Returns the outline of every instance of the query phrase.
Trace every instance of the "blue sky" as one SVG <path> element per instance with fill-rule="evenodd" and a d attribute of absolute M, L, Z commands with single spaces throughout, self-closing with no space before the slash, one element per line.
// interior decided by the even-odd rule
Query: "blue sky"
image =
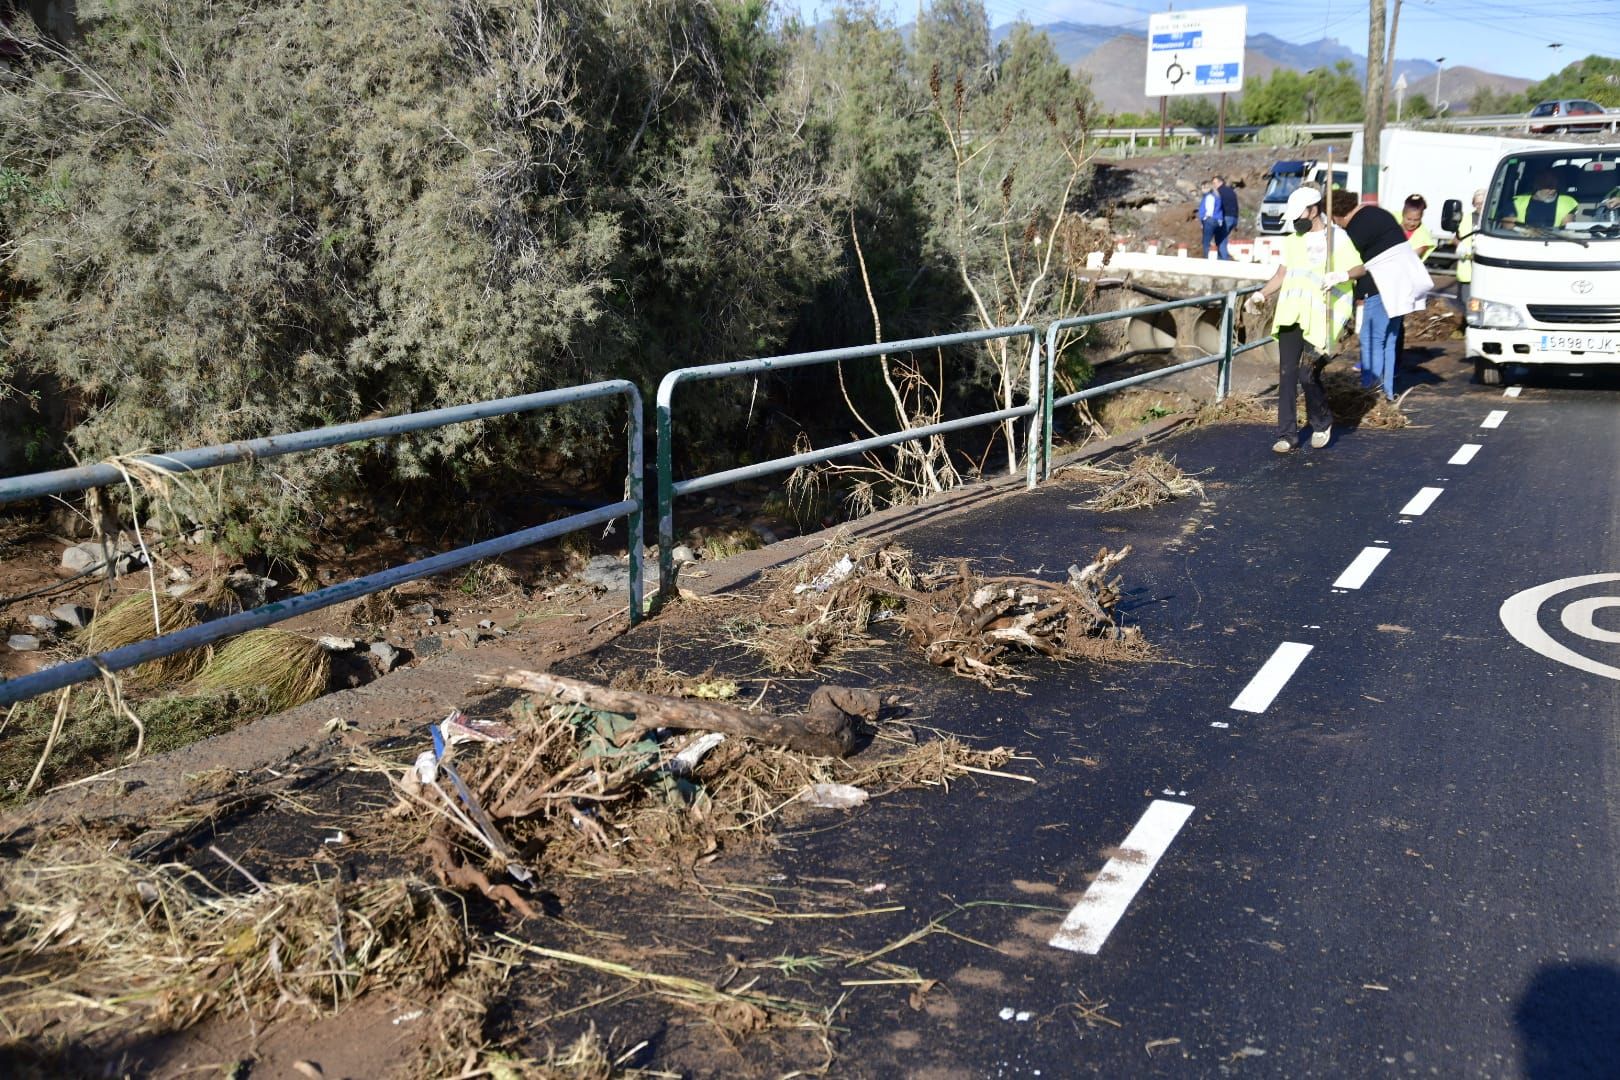
<path fill-rule="evenodd" d="M 1592 54 L 1620 56 L 1620 3 L 1615 0 L 1405 0 L 1401 9 L 1396 52 L 1402 58 L 1434 60 L 1445 56 L 1445 66 L 1462 65 L 1539 80 L 1573 61 Z M 1336 38 L 1359 53 L 1366 51 L 1368 4 L 1363 0 L 1248 0 L 1250 34 L 1266 32 L 1288 41 L 1304 43 L 1327 37 Z M 984 0 L 993 26 L 1023 17 L 1036 24 L 1064 21 L 1118 26 L 1139 32 L 1145 30 L 1148 14 L 1169 9 L 1167 3 L 1138 0 Z M 779 0 L 809 20 L 830 13 L 836 5 L 826 0 Z M 915 19 L 917 0 L 879 0 L 880 7 L 902 24 Z M 1177 4 L 1186 9 L 1226 6 L 1225 0 Z M 1392 13 L 1395 0 L 1386 0 Z"/>

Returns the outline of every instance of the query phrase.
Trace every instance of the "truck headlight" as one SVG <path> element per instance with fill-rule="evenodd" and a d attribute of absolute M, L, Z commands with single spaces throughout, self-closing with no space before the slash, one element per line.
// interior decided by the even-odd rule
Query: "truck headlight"
<path fill-rule="evenodd" d="M 1467 321 L 1469 325 L 1487 329 L 1512 329 L 1521 328 L 1524 324 L 1524 318 L 1517 307 L 1511 304 L 1471 297 L 1468 302 Z"/>

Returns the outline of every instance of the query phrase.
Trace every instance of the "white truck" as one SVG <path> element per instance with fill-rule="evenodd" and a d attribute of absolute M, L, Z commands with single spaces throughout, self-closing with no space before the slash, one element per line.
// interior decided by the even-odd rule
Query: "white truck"
<path fill-rule="evenodd" d="M 1540 143 L 1502 156 L 1488 185 L 1484 213 L 1474 232 L 1474 270 L 1466 316 L 1465 343 L 1481 384 L 1499 385 L 1512 365 L 1595 365 L 1620 363 L 1620 145 L 1559 145 Z M 1444 224 L 1455 231 L 1461 219 L 1462 201 L 1453 197 L 1444 205 Z"/>
<path fill-rule="evenodd" d="M 1474 191 L 1486 188 L 1503 156 L 1517 150 L 1563 147 L 1575 144 L 1540 139 L 1467 134 L 1408 128 L 1385 128 L 1380 141 L 1379 204 L 1399 218 L 1407 196 L 1421 194 L 1428 205 L 1423 220 L 1439 242 L 1455 238 L 1456 226 L 1446 227 L 1442 216 L 1446 201 L 1455 200 L 1469 207 Z"/>

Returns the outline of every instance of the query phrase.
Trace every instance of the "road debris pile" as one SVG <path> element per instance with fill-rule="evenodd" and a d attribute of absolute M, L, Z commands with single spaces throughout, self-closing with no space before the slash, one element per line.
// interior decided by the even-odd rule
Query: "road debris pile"
<path fill-rule="evenodd" d="M 264 883 L 244 872 L 243 891 L 225 891 L 184 865 L 153 866 L 114 855 L 83 840 L 41 845 L 0 865 L 0 1010 L 7 1018 L 7 1039 L 28 1042 L 32 1054 L 66 1053 L 110 1024 L 121 1037 L 185 1030 L 213 1012 L 260 1022 L 282 1015 L 328 1015 L 376 987 L 425 996 L 448 983 L 466 964 L 468 948 L 462 921 L 436 889 L 408 876 L 349 885 L 333 879 L 299 884 Z"/>
<path fill-rule="evenodd" d="M 1355 425 L 1370 429 L 1393 430 L 1407 427 L 1411 423 L 1401 407 L 1405 395 L 1393 402 L 1386 400 L 1378 386 L 1367 388 L 1361 385 L 1359 373 L 1350 367 L 1333 366 L 1323 372 L 1323 382 L 1327 400 L 1336 424 Z M 1301 423 L 1307 422 L 1302 405 L 1299 414 Z"/>
<path fill-rule="evenodd" d="M 757 624 L 738 635 L 776 671 L 808 672 L 843 647 L 864 641 L 871 623 L 896 619 L 904 637 L 921 650 L 929 662 L 989 686 L 1018 674 L 1010 662 L 1020 654 L 1035 653 L 1060 660 L 1140 658 L 1147 650 L 1136 629 L 1120 626 L 1115 614 L 1121 580 L 1110 572 L 1129 554 L 1129 547 L 1113 553 L 1104 547 L 1087 567 L 1071 566 L 1065 581 L 1057 582 L 1022 576 L 983 577 L 964 562 L 939 564 L 922 574 L 914 569 L 910 553 L 901 548 L 835 540 L 822 550 L 803 557 L 776 577 Z M 1170 486 L 1166 480 L 1133 475 L 1125 479 L 1157 489 Z"/>
<path fill-rule="evenodd" d="M 664 697 L 535 672 L 512 670 L 497 680 L 532 693 L 513 707 L 510 723 L 471 723 L 457 713 L 435 726 L 434 745 L 395 781 L 402 800 L 393 813 L 415 817 L 428 825 L 423 847 L 434 873 L 449 887 L 478 892 L 526 917 L 536 914 L 526 888 L 543 874 L 590 876 L 628 868 L 680 872 L 718 850 L 720 834 L 756 832 L 793 803 L 846 807 L 903 787 L 939 785 L 970 772 L 992 771 L 1013 758 L 1009 749 L 973 750 L 948 737 L 921 744 L 883 720 L 884 702 L 872 691 L 828 686 L 816 690 L 802 714 L 755 712 L 700 699 Z M 878 740 L 902 743 L 900 752 L 871 752 L 857 762 L 844 761 L 858 745 Z"/>
<path fill-rule="evenodd" d="M 1139 455 L 1123 466 L 1109 463 L 1078 463 L 1058 468 L 1055 475 L 1103 488 L 1094 498 L 1071 508 L 1108 512 L 1145 508 L 1176 499 L 1194 496 L 1202 498 L 1204 491 L 1202 483 L 1179 468 L 1174 461 L 1158 453 Z"/>

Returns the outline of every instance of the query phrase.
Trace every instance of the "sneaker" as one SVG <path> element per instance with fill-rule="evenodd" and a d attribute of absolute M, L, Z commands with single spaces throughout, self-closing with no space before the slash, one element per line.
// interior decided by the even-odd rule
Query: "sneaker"
<path fill-rule="evenodd" d="M 1319 449 L 1327 446 L 1330 441 L 1332 433 L 1332 428 L 1330 424 L 1327 428 L 1313 432 L 1310 438 L 1310 445 L 1312 448 Z"/>
<path fill-rule="evenodd" d="M 1280 437 L 1274 443 L 1272 447 L 1273 451 L 1279 453 L 1287 453 L 1295 449 L 1295 441 L 1286 437 Z"/>

